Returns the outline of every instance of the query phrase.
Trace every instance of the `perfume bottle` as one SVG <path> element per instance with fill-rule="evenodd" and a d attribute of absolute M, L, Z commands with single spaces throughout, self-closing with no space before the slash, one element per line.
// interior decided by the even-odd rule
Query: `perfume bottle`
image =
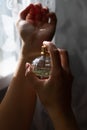
<path fill-rule="evenodd" d="M 37 57 L 37 58 L 33 60 L 32 64 L 33 66 L 33 70 L 37 77 L 41 79 L 47 79 L 48 78 L 50 74 L 51 66 L 50 56 L 48 51 L 46 45 L 43 45 L 41 48 L 41 53 L 40 57 Z"/>

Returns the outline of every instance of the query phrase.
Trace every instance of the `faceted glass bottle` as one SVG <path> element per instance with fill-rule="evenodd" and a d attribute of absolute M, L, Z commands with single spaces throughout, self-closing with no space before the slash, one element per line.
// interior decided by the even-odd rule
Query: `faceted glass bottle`
<path fill-rule="evenodd" d="M 33 67 L 33 70 L 38 78 L 43 79 L 47 79 L 49 77 L 51 68 L 50 56 L 48 51 L 46 45 L 43 45 L 41 48 L 41 56 L 36 58 L 37 59 L 34 59 L 32 63 Z"/>

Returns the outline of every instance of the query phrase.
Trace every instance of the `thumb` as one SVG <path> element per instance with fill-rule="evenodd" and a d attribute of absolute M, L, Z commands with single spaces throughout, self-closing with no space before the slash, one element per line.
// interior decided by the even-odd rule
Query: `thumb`
<path fill-rule="evenodd" d="M 36 80 L 36 76 L 34 72 L 33 71 L 32 65 L 31 64 L 27 62 L 25 66 L 25 77 L 28 77 L 28 79 L 35 78 Z"/>
<path fill-rule="evenodd" d="M 54 12 L 50 12 L 52 13 L 48 13 L 50 14 L 48 15 L 50 19 L 50 23 L 55 25 L 53 26 L 56 26 L 57 22 L 57 18 L 55 13 Z"/>
<path fill-rule="evenodd" d="M 31 64 L 30 63 L 26 63 L 26 64 L 25 68 L 26 66 L 25 76 L 28 81 L 29 85 L 32 85 L 30 86 L 34 87 L 35 91 L 36 90 L 39 94 L 40 92 L 43 88 L 46 81 L 47 80 L 43 80 L 39 79 L 33 71 L 33 68 Z"/>
<path fill-rule="evenodd" d="M 39 82 L 39 80 L 33 71 L 33 68 L 31 64 L 30 63 L 26 63 L 25 68 L 25 76 L 28 81 L 29 85 L 33 86 L 36 90 L 37 89 Z"/>

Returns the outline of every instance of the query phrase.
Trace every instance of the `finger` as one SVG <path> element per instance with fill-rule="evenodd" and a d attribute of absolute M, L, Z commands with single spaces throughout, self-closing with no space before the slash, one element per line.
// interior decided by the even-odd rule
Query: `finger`
<path fill-rule="evenodd" d="M 55 25 L 56 27 L 57 19 L 56 14 L 52 12 L 48 14 L 49 22 L 51 24 Z"/>
<path fill-rule="evenodd" d="M 61 63 L 63 69 L 66 73 L 67 75 L 68 73 L 68 77 L 70 84 L 72 81 L 73 83 L 74 77 L 72 73 L 70 68 L 69 59 L 68 52 L 66 50 L 60 49 L 62 50 L 58 50 L 60 51 Z"/>
<path fill-rule="evenodd" d="M 35 21 L 35 9 L 33 8 L 31 8 L 26 16 L 26 20 L 28 21 L 33 20 L 31 21 Z"/>
<path fill-rule="evenodd" d="M 42 9 L 42 19 L 43 23 L 48 23 L 48 16 L 47 16 L 49 12 L 49 9 L 45 7 Z"/>
<path fill-rule="evenodd" d="M 25 68 L 26 68 L 25 75 L 26 78 L 31 86 L 33 86 L 38 92 L 40 90 L 43 85 L 43 84 L 45 80 L 43 81 L 39 79 L 33 71 L 33 68 L 31 64 L 30 63 L 26 63 Z"/>
<path fill-rule="evenodd" d="M 47 30 L 49 34 L 49 29 L 50 27 L 50 32 L 51 36 L 50 34 L 50 39 L 52 39 L 54 34 L 55 34 L 56 27 L 57 19 L 55 13 L 48 13 L 47 17 L 48 19 L 47 24 L 48 22 L 48 26 L 46 30 Z"/>
<path fill-rule="evenodd" d="M 33 74 L 33 69 L 31 65 L 29 64 L 31 63 L 26 63 L 25 68 L 26 69 L 25 73 L 25 77 L 28 78 L 29 82 L 33 84 L 33 83 L 36 84 L 37 80 L 38 80 L 35 74 L 34 72 Z"/>
<path fill-rule="evenodd" d="M 27 22 L 33 24 L 34 26 L 35 20 L 34 14 L 35 13 L 31 12 L 27 14 L 26 19 Z"/>
<path fill-rule="evenodd" d="M 52 68 L 55 69 L 59 70 L 57 69 L 59 68 L 60 70 L 61 66 L 61 61 L 59 52 L 56 46 L 54 46 L 56 45 L 50 42 L 45 42 L 47 41 L 43 42 L 43 45 L 44 43 L 47 47 L 51 57 Z"/>
<path fill-rule="evenodd" d="M 40 4 L 35 4 L 35 21 L 42 21 L 42 15 L 41 11 L 42 9 L 42 5 Z"/>
<path fill-rule="evenodd" d="M 27 70 L 30 64 L 27 62 L 25 65 L 25 69 Z"/>
<path fill-rule="evenodd" d="M 49 13 L 49 9 L 47 7 L 43 7 L 41 11 L 43 15 L 45 15 Z"/>
<path fill-rule="evenodd" d="M 61 61 L 62 68 L 68 73 L 70 70 L 69 59 L 68 52 L 66 50 L 60 49 L 59 49 Z"/>
<path fill-rule="evenodd" d="M 24 20 L 25 20 L 27 15 L 30 11 L 30 10 L 34 10 L 34 6 L 35 5 L 31 4 L 30 5 L 26 7 L 23 11 L 20 12 L 20 17 Z"/>

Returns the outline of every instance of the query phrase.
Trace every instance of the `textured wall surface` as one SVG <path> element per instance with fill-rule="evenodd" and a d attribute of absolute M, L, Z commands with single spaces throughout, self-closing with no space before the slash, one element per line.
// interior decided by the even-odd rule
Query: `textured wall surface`
<path fill-rule="evenodd" d="M 56 43 L 58 47 L 67 49 L 69 53 L 70 63 L 73 74 L 75 77 L 75 79 L 72 90 L 72 102 L 76 117 L 78 122 L 81 129 L 82 130 L 87 130 L 87 0 L 56 0 L 57 4 L 56 8 L 56 12 L 58 20 L 58 23 L 56 33 Z"/>

